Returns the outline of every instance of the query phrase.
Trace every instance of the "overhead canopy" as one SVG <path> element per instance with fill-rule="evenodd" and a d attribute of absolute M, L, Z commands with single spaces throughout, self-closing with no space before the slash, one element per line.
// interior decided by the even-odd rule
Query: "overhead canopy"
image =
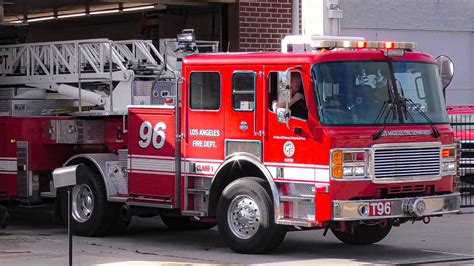
<path fill-rule="evenodd" d="M 27 20 L 36 20 L 46 18 L 55 18 L 83 14 L 85 15 L 94 13 L 119 12 L 136 12 L 146 10 L 161 9 L 165 9 L 167 5 L 180 6 L 206 5 L 220 3 L 236 3 L 238 0 L 125 0 L 121 1 L 111 0 L 87 0 L 83 1 L 73 0 L 10 0 L 6 1 L 0 0 L 0 5 L 3 3 L 5 7 L 5 22 L 13 22 L 18 23 Z"/>

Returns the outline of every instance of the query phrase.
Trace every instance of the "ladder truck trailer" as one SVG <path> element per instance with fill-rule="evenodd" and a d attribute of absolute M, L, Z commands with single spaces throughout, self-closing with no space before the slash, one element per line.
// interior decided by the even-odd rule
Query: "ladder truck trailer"
<path fill-rule="evenodd" d="M 411 221 L 429 222 L 430 218 L 459 211 L 460 197 L 456 189 L 457 158 L 454 137 L 447 118 L 438 67 L 430 55 L 413 51 L 416 44 L 404 42 L 370 42 L 360 38 L 291 36 L 284 40 L 281 52 L 231 53 L 196 53 L 202 43 L 195 43 L 192 32 L 186 32 L 167 44 L 175 45 L 170 56 L 164 56 L 148 41 L 115 42 L 105 39 L 0 46 L 0 184 L 0 199 L 30 206 L 54 201 L 63 211 L 66 198 L 63 191 L 54 189 L 53 171 L 76 165 L 77 184 L 72 191 L 72 211 L 74 234 L 86 236 L 99 236 L 125 229 L 132 216 L 160 215 L 167 227 L 182 229 L 206 229 L 216 225 L 230 249 L 242 253 L 262 253 L 274 250 L 283 240 L 288 231 L 314 229 L 331 230 L 338 239 L 347 244 L 371 244 L 382 240 L 393 227 Z"/>

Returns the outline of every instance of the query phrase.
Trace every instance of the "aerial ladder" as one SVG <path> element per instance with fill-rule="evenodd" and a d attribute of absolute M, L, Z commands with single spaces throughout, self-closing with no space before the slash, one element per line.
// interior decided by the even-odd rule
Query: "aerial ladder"
<path fill-rule="evenodd" d="M 116 115 L 125 114 L 128 105 L 135 104 L 147 105 L 151 103 L 152 88 L 156 83 L 156 79 L 176 78 L 175 69 L 165 62 L 167 61 L 150 40 L 137 40 L 115 41 L 107 39 L 88 39 L 81 40 L 8 45 L 0 46 L 0 116 L 30 116 L 56 114 L 64 112 L 79 115 Z M 205 42 L 205 45 L 213 45 L 213 51 L 217 50 L 218 42 Z M 167 57 L 177 57 L 174 49 Z M 177 39 L 167 39 L 168 43 L 177 43 Z M 170 94 L 166 92 L 163 96 Z"/>

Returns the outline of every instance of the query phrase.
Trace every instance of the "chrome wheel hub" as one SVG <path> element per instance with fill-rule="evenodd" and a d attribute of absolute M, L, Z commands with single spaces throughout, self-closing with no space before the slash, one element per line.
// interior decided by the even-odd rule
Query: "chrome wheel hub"
<path fill-rule="evenodd" d="M 77 185 L 73 188 L 72 195 L 72 215 L 74 219 L 78 222 L 82 223 L 88 221 L 92 214 L 94 207 L 94 199 L 92 191 L 90 187 L 86 184 Z"/>
<path fill-rule="evenodd" d="M 248 239 L 254 236 L 258 230 L 261 222 L 261 215 L 259 207 L 251 197 L 241 195 L 234 198 L 229 206 L 227 216 L 228 224 L 233 234 L 242 239 Z"/>

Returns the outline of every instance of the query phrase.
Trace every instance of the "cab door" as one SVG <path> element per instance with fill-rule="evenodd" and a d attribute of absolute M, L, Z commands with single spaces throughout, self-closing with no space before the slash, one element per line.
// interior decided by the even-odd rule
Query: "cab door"
<path fill-rule="evenodd" d="M 224 113 L 225 111 L 224 98 L 222 94 L 225 77 L 222 68 L 215 68 L 211 71 L 209 67 L 199 66 L 192 66 L 192 68 L 188 67 L 185 71 L 185 77 L 183 101 L 183 129 L 184 137 L 183 146 L 184 152 L 183 157 L 186 162 L 184 170 L 184 174 L 188 173 L 212 177 L 219 165 L 219 162 L 223 161 L 224 147 Z"/>
<path fill-rule="evenodd" d="M 227 111 L 225 115 L 225 122 L 226 126 L 225 137 L 225 157 L 238 153 L 244 153 L 254 155 L 258 160 L 262 160 L 263 142 L 262 142 L 264 133 L 263 129 L 264 121 L 263 111 L 265 106 L 263 68 L 262 66 L 251 66 L 246 65 L 242 66 L 236 66 L 228 67 L 226 71 L 227 77 L 225 94 Z"/>
<path fill-rule="evenodd" d="M 290 182 L 315 182 L 315 165 L 314 160 L 318 150 L 316 150 L 311 127 L 308 125 L 314 123 L 308 113 L 291 116 L 287 125 L 278 121 L 277 116 L 271 105 L 278 100 L 278 73 L 286 70 L 289 66 L 265 66 L 265 72 L 266 80 L 265 85 L 268 99 L 265 110 L 265 120 L 264 155 L 264 160 L 265 164 L 276 180 Z M 302 81 L 300 92 L 304 95 L 304 102 L 307 108 L 310 97 L 311 85 L 307 71 L 294 70 L 292 75 L 299 75 Z"/>

